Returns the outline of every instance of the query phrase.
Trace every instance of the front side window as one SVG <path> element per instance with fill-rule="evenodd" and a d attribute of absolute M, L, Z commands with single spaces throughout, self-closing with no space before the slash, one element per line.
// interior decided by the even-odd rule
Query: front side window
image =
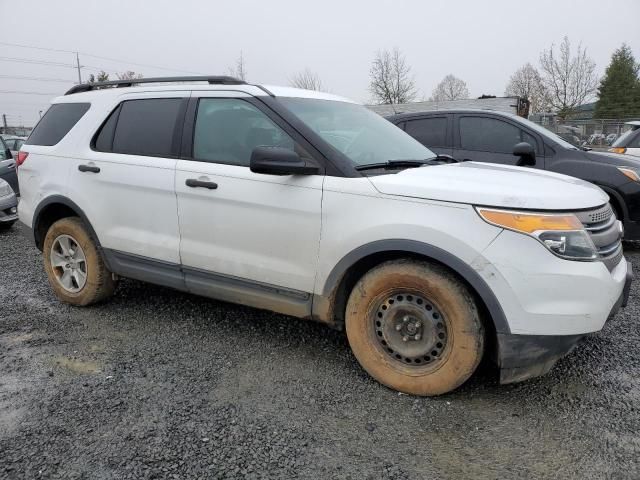
<path fill-rule="evenodd" d="M 515 145 L 521 142 L 521 130 L 509 123 L 492 118 L 484 117 L 460 117 L 460 136 L 461 148 L 465 150 L 490 152 L 497 153 L 512 153 Z"/>
<path fill-rule="evenodd" d="M 361 105 L 340 101 L 290 97 L 278 97 L 279 101 L 320 137 L 350 160 L 356 165 L 360 165 L 397 160 L 423 160 L 434 158 L 435 154 L 402 130 L 372 111 Z"/>
<path fill-rule="evenodd" d="M 34 145 L 51 146 L 59 143 L 88 110 L 91 104 L 87 103 L 61 103 L 59 104 L 53 104 L 47 111 L 38 123 L 25 143 L 28 145 Z"/>
<path fill-rule="evenodd" d="M 251 155 L 254 149 L 261 146 L 280 147 L 292 150 L 299 154 L 301 158 L 309 158 L 308 154 L 293 139 L 262 112 L 247 101 L 231 98 L 204 98 L 199 101 L 196 118 L 193 145 L 193 156 L 195 160 L 249 167 Z"/>
<path fill-rule="evenodd" d="M 425 118 L 406 121 L 405 131 L 424 145 L 428 147 L 445 147 L 447 144 L 446 140 L 447 122 L 447 117 L 434 117 L 430 118 Z"/>

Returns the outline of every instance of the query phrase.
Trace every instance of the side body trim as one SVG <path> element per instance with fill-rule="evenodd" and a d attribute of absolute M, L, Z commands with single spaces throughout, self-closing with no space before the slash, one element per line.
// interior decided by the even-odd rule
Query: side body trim
<path fill-rule="evenodd" d="M 311 314 L 311 305 L 312 295 L 307 292 L 288 289 L 269 284 L 211 272 L 109 249 L 103 249 L 104 260 L 109 270 L 121 276 L 160 285 L 219 300 L 277 312 L 302 318 L 309 318 Z"/>
<path fill-rule="evenodd" d="M 412 240 L 400 239 L 389 239 L 372 242 L 359 247 L 349 253 L 339 261 L 328 276 L 323 289 L 322 299 L 314 303 L 313 316 L 323 320 L 332 315 L 328 310 L 331 306 L 331 302 L 321 300 L 334 298 L 336 290 L 348 269 L 362 259 L 373 254 L 388 252 L 404 252 L 417 254 L 431 258 L 445 265 L 450 268 L 467 281 L 480 297 L 486 306 L 493 321 L 497 333 L 510 333 L 509 325 L 501 305 L 493 292 L 481 276 L 468 264 L 454 255 L 438 247 Z"/>

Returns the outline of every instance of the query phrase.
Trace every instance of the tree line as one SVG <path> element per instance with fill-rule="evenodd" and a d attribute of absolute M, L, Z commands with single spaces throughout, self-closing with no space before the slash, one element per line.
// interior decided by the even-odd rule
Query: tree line
<path fill-rule="evenodd" d="M 594 118 L 626 118 L 640 115 L 640 63 L 636 62 L 630 47 L 624 44 L 614 52 L 603 77 L 599 79 L 596 73 L 596 63 L 587 55 L 587 49 L 580 44 L 573 51 L 569 38 L 565 36 L 562 42 L 542 51 L 539 58 L 539 69 L 528 62 L 510 76 L 504 92 L 508 96 L 518 96 L 530 102 L 530 113 L 553 112 L 563 118 L 575 113 L 578 107 L 590 100 L 597 98 Z M 369 90 L 373 102 L 379 104 L 398 104 L 416 101 L 420 94 L 409 64 L 399 48 L 376 52 L 369 71 Z M 447 74 L 432 91 L 429 101 L 445 101 L 470 98 L 470 94 L 466 82 L 452 74 Z M 316 72 L 306 68 L 289 78 L 289 83 L 292 87 L 321 91 L 328 90 Z M 242 80 L 247 80 L 247 70 L 243 53 L 241 53 L 233 66 L 228 68 L 229 74 Z M 115 74 L 119 80 L 143 78 L 141 74 L 130 71 Z M 94 83 L 109 80 L 109 74 L 103 71 L 95 75 L 90 75 L 89 82 Z"/>

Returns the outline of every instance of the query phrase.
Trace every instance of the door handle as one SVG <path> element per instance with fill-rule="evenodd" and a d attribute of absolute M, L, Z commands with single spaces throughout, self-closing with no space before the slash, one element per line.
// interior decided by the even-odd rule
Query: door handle
<path fill-rule="evenodd" d="M 185 183 L 187 185 L 186 186 L 194 188 L 200 187 L 210 189 L 217 189 L 218 187 L 217 183 L 214 182 L 204 181 L 196 179 L 187 179 Z"/>
<path fill-rule="evenodd" d="M 100 168 L 95 166 L 82 164 L 78 166 L 78 170 L 81 172 L 85 172 L 98 173 L 100 172 Z"/>

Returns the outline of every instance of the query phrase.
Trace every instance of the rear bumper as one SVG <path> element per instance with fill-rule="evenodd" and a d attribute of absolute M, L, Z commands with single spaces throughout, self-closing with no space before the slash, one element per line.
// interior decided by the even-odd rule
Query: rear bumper
<path fill-rule="evenodd" d="M 580 340 L 588 334 L 566 335 L 522 335 L 497 333 L 497 362 L 500 369 L 500 383 L 514 383 L 545 374 L 550 370 L 559 359 L 570 353 Z M 626 306 L 633 277 L 631 262 L 627 262 L 627 270 L 624 288 L 609 314 L 609 318 L 613 317 L 621 307 Z"/>

